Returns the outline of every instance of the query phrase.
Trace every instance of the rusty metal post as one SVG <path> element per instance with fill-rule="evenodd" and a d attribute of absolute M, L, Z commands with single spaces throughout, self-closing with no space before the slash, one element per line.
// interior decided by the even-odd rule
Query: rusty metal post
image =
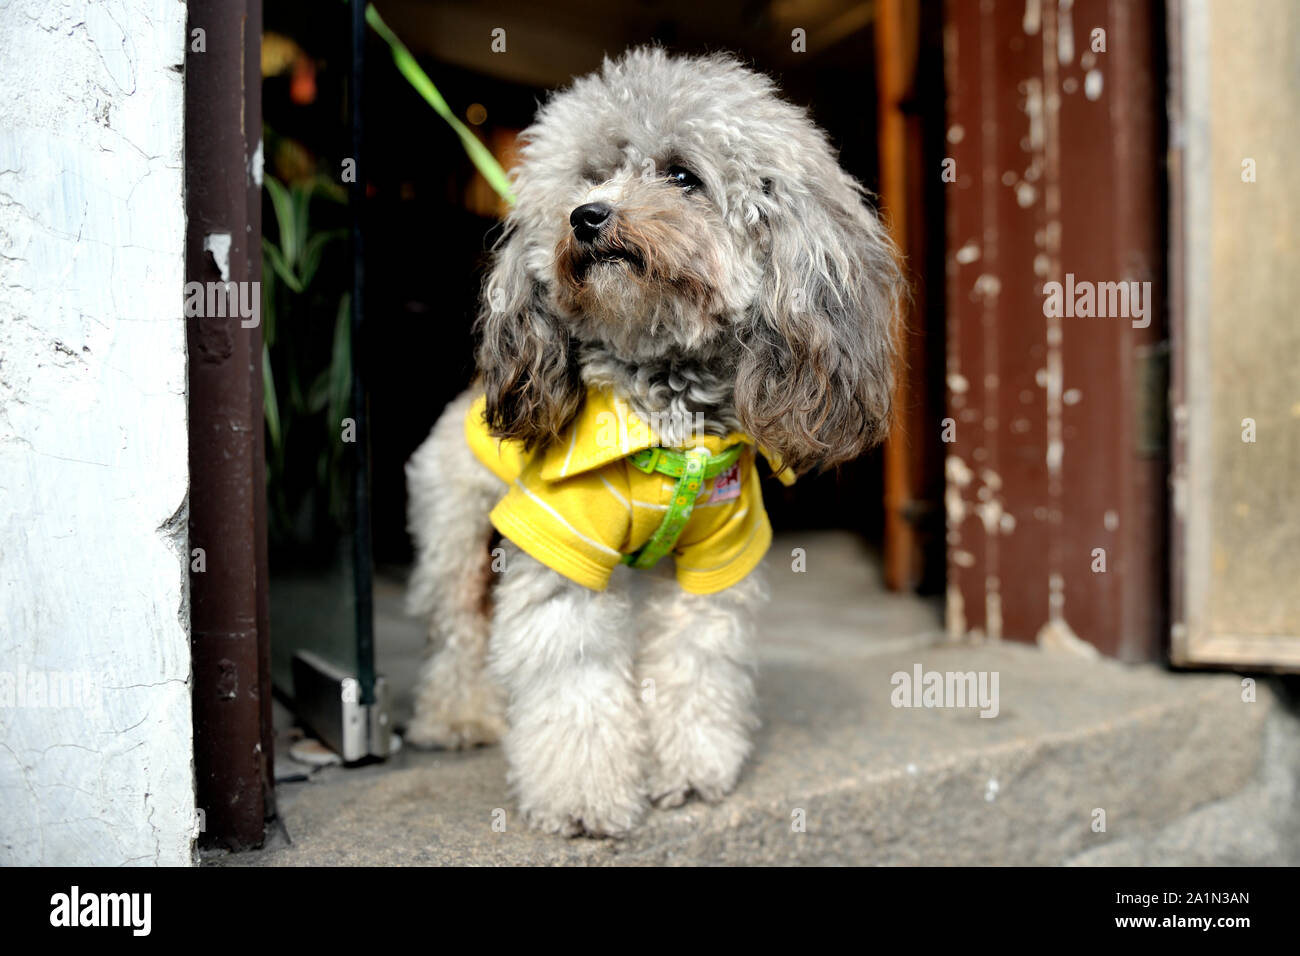
<path fill-rule="evenodd" d="M 260 202 L 261 161 L 260 0 L 190 0 L 186 68 L 186 291 L 203 284 L 199 314 L 188 317 L 190 428 L 190 548 L 199 550 L 192 565 L 191 592 L 195 766 L 199 807 L 205 816 L 204 842 L 239 849 L 260 845 L 273 804 L 265 525 L 264 442 L 261 389 Z"/>
<path fill-rule="evenodd" d="M 254 468 L 255 540 L 260 715 L 262 754 L 263 819 L 268 820 L 275 815 L 274 764 L 274 739 L 270 633 L 269 577 L 269 543 L 267 527 L 265 436 L 261 411 L 263 407 L 262 328 L 260 324 L 254 330 L 256 337 L 255 360 L 249 364 L 250 384 L 257 419 Z M 263 0 L 246 0 L 247 22 L 252 28 L 245 38 L 244 86 L 245 114 L 246 141 L 255 140 L 257 145 L 250 159 L 247 192 L 247 225 L 250 238 L 249 271 L 254 280 L 260 283 L 262 278 L 261 246 L 262 224 L 262 147 L 261 44 Z"/>

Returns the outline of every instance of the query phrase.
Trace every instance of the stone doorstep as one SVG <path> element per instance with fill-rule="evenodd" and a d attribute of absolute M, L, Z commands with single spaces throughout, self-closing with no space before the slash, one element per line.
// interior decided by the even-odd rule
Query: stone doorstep
<path fill-rule="evenodd" d="M 764 725 L 738 791 L 716 807 L 693 802 L 671 811 L 651 810 L 640 830 L 627 840 L 570 840 L 532 832 L 518 818 L 506 793 L 504 763 L 499 747 L 464 753 L 403 752 L 382 766 L 320 770 L 311 782 L 280 786 L 280 812 L 291 843 L 275 838 L 259 853 L 207 857 L 214 865 L 913 864 L 1061 864 L 1114 841 L 1137 840 L 1180 819 L 1194 809 L 1237 793 L 1259 777 L 1266 720 L 1283 713 L 1267 683 L 1257 685 L 1258 701 L 1243 703 L 1240 678 L 1230 674 L 1190 674 L 1054 655 L 1024 645 L 933 645 L 857 655 L 819 651 L 811 644 L 768 638 L 761 645 L 760 695 Z M 1000 714 L 989 720 L 970 710 L 893 707 L 890 676 L 919 664 L 927 671 L 985 671 L 999 674 Z M 1093 832 L 1096 810 L 1105 810 L 1106 832 Z M 505 832 L 492 830 L 496 810 L 504 811 Z"/>

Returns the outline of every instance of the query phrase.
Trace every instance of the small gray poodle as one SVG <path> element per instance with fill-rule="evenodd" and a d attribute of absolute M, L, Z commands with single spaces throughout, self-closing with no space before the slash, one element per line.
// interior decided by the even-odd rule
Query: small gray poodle
<path fill-rule="evenodd" d="M 427 618 L 433 653 L 421 676 L 407 740 L 416 746 L 456 748 L 503 741 L 512 792 L 529 824 L 566 835 L 619 836 L 633 830 L 649 806 L 676 807 L 692 795 L 717 802 L 735 788 L 758 724 L 749 633 L 766 593 L 757 567 L 772 538 L 759 487 L 758 456 L 782 479 L 852 459 L 884 436 L 890 419 L 895 307 L 901 281 L 894 248 L 857 182 L 842 170 L 824 134 L 766 78 L 727 56 L 679 57 L 648 47 L 631 51 L 552 97 L 522 136 L 522 159 L 512 177 L 516 197 L 481 295 L 475 385 L 449 406 L 408 465 L 409 525 L 417 550 L 408 609 Z"/>

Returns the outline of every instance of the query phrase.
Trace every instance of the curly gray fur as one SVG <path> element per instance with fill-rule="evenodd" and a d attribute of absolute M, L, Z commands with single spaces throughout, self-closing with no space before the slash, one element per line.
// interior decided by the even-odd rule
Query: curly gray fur
<path fill-rule="evenodd" d="M 850 458 L 883 434 L 889 416 L 894 300 L 900 282 L 892 248 L 857 183 L 841 171 L 824 135 L 766 79 L 727 57 L 672 58 L 657 49 L 633 51 L 551 99 L 527 132 L 514 182 L 517 198 L 484 289 L 477 357 L 491 425 L 500 435 L 539 445 L 557 437 L 581 405 L 587 386 L 609 387 L 656 427 L 664 444 L 683 446 L 700 430 L 716 435 L 742 429 L 796 470 Z M 632 830 L 650 805 L 675 808 L 691 797 L 719 801 L 738 784 L 758 721 L 749 636 L 764 593 L 759 569 L 717 594 L 692 595 L 663 572 L 619 568 L 604 592 L 582 587 L 505 541 L 488 563 L 489 510 L 504 488 L 464 441 L 464 418 L 477 389 L 452 404 L 408 466 L 412 530 L 418 546 L 410 599 L 441 646 L 422 675 L 406 740 L 417 746 L 466 747 L 501 739 L 518 808 L 531 825 L 556 833 L 620 836 Z M 597 226 L 570 212 L 593 201 L 606 204 Z"/>
<path fill-rule="evenodd" d="M 486 282 L 478 323 L 477 361 L 487 396 L 487 420 L 498 435 L 535 444 L 554 439 L 580 407 L 585 384 L 607 384 L 644 414 L 702 416 L 710 433 L 741 428 L 797 472 L 850 459 L 883 437 L 890 423 L 896 303 L 901 285 L 895 251 L 859 184 L 842 170 L 824 133 L 799 109 L 779 97 L 771 80 L 727 56 L 671 57 L 655 47 L 633 50 L 551 98 L 522 136 L 522 160 L 512 176 L 516 199 Z M 568 218 L 573 208 L 598 199 L 614 207 L 610 227 L 594 251 L 575 242 Z M 702 185 L 685 191 L 664 174 L 669 165 L 689 168 Z"/>

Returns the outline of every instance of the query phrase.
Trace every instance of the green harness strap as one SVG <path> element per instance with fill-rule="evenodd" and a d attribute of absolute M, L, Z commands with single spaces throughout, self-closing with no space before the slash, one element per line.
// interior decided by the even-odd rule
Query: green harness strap
<path fill-rule="evenodd" d="M 691 515 L 704 481 L 717 476 L 736 463 L 744 447 L 737 444 L 713 457 L 706 448 L 700 447 L 685 451 L 661 448 L 644 449 L 629 456 L 629 462 L 646 474 L 660 473 L 678 479 L 667 511 L 660 525 L 642 548 L 623 557 L 622 562 L 636 568 L 650 568 L 673 549 Z"/>

